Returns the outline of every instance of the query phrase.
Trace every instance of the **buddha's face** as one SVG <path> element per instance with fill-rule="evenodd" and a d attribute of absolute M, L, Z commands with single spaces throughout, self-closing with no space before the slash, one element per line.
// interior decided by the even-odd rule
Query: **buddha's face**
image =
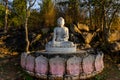
<path fill-rule="evenodd" d="M 57 22 L 58 26 L 63 27 L 65 23 L 64 19 L 61 17 L 57 20 Z"/>

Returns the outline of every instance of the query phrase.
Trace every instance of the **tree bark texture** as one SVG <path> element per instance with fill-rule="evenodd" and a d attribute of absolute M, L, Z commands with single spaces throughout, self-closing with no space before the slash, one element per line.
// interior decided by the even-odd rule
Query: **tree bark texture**
<path fill-rule="evenodd" d="M 28 18 L 27 14 L 26 12 L 25 24 L 25 35 L 26 39 L 25 37 L 26 41 L 26 52 L 29 52 L 29 46 L 30 44 L 28 34 L 28 26 L 27 28 Z"/>
<path fill-rule="evenodd" d="M 8 22 L 7 18 L 8 20 L 8 0 L 5 0 L 5 20 L 4 31 L 6 34 L 8 27 L 7 22 Z"/>

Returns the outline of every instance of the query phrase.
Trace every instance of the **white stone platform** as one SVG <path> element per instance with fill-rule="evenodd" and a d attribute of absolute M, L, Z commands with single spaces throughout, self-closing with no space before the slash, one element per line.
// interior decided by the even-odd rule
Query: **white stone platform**
<path fill-rule="evenodd" d="M 60 54 L 67 54 L 65 55 L 72 54 L 79 54 L 83 55 L 88 52 L 85 50 L 76 50 L 76 52 L 72 51 L 71 52 L 69 51 L 63 52 L 65 51 L 49 51 L 49 52 L 45 50 L 39 50 L 41 51 L 36 51 L 36 53 L 40 54 L 38 53 L 45 54 L 49 54 L 47 55 L 52 54 L 57 54 L 55 55 Z"/>
<path fill-rule="evenodd" d="M 48 52 L 50 52 L 57 53 L 55 52 L 64 53 L 62 52 L 67 53 L 71 53 L 76 52 L 76 47 L 66 47 L 68 48 L 64 47 L 46 47 L 46 49 L 44 49 Z"/>

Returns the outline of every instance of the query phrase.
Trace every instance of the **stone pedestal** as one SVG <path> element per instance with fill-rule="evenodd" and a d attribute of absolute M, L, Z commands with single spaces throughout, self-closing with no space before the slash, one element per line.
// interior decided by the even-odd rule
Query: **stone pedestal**
<path fill-rule="evenodd" d="M 55 79 L 57 80 L 56 78 L 68 80 L 72 79 L 72 80 L 76 79 L 80 80 L 78 79 L 86 79 L 88 78 L 96 75 L 102 71 L 104 67 L 103 58 L 103 54 L 104 53 L 100 52 L 95 53 L 94 49 L 93 51 L 87 50 L 80 50 L 74 53 L 69 53 L 69 55 L 65 53 L 55 52 L 51 53 L 53 52 L 38 51 L 40 52 L 34 52 L 30 54 L 24 53 L 22 53 L 21 58 L 21 64 L 22 68 L 24 68 L 26 72 L 28 72 L 30 75 L 35 76 L 38 78 L 43 78 L 47 80 Z"/>

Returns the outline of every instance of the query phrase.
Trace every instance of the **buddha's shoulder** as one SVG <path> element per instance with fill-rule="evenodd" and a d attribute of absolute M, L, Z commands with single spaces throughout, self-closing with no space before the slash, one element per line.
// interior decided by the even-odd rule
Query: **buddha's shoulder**
<path fill-rule="evenodd" d="M 64 29 L 68 29 L 65 25 L 64 28 Z"/>

